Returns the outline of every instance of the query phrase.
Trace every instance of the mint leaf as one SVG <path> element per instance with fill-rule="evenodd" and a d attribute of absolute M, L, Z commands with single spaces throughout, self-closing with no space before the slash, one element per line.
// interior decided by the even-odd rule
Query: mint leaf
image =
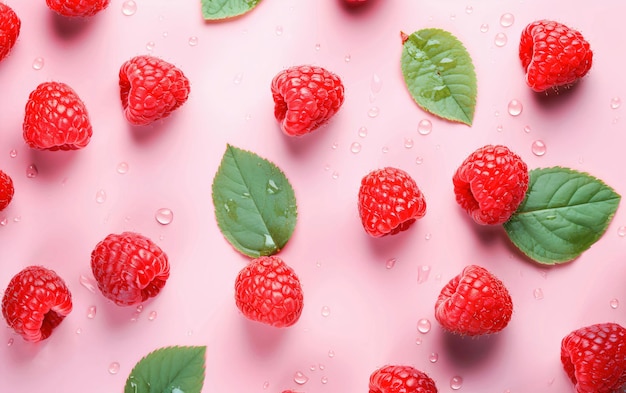
<path fill-rule="evenodd" d="M 147 393 L 152 392 L 183 393 L 201 393 L 205 376 L 206 346 L 192 346 L 184 347 L 174 346 L 157 349 L 146 356 L 136 364 L 126 381 L 123 393 Z"/>
<path fill-rule="evenodd" d="M 201 0 L 202 6 L 202 15 L 205 20 L 220 20 L 235 17 L 247 13 L 257 6 L 257 4 L 262 0 Z"/>
<path fill-rule="evenodd" d="M 471 126 L 473 120 L 476 103 L 477 87 L 476 76 L 471 57 L 461 42 L 449 32 L 439 29 L 430 28 L 417 31 L 405 38 L 401 60 L 401 66 L 404 80 L 412 97 L 420 107 L 426 111 L 445 119 L 466 124 Z"/>
<path fill-rule="evenodd" d="M 529 188 L 525 200 L 511 218 L 504 225 L 506 232 L 513 243 L 524 253 L 532 259 L 543 264 L 555 264 L 571 261 L 580 255 L 599 239 L 605 232 L 618 207 L 621 196 L 600 180 L 588 174 L 560 167 L 530 170 Z"/>
<path fill-rule="evenodd" d="M 225 238 L 240 252 L 251 257 L 256 257 L 276 254 L 284 247 L 294 231 L 297 217 L 297 207 L 293 188 L 284 174 L 275 164 L 251 152 L 228 145 L 212 184 L 212 196 L 218 225 Z"/>

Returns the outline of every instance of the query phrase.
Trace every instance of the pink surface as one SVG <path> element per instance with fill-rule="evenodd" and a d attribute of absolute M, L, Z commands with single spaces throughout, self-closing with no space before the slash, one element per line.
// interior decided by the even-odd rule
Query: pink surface
<path fill-rule="evenodd" d="M 588 172 L 603 179 L 620 194 L 626 193 L 622 161 L 625 138 L 621 107 L 611 108 L 612 98 L 626 97 L 621 48 L 624 5 L 617 1 L 596 2 L 582 11 L 565 1 L 375 1 L 368 7 L 350 12 L 337 1 L 265 0 L 251 13 L 229 22 L 204 23 L 198 1 L 138 0 L 135 15 L 122 14 L 123 0 L 112 0 L 110 7 L 90 20 L 71 21 L 54 15 L 41 0 L 6 0 L 22 19 L 22 33 L 10 56 L 0 63 L 0 168 L 12 176 L 17 190 L 12 204 L 0 214 L 0 288 L 4 289 L 12 276 L 28 264 L 41 264 L 58 271 L 73 292 L 74 310 L 46 342 L 28 344 L 8 328 L 0 330 L 0 386 L 13 392 L 121 392 L 132 366 L 149 351 L 168 345 L 207 345 L 207 371 L 203 392 L 280 392 L 288 387 L 303 392 L 365 392 L 371 371 L 385 364 L 409 364 L 430 374 L 442 392 L 452 391 L 451 378 L 461 376 L 463 392 L 573 392 L 559 361 L 560 338 L 583 325 L 609 321 L 625 324 L 626 290 L 626 239 L 617 230 L 626 224 L 626 214 L 620 207 L 605 236 L 578 259 L 560 267 L 543 267 L 526 259 L 509 243 L 501 227 L 477 227 L 455 203 L 450 177 L 469 152 L 487 143 L 508 145 L 533 168 L 560 165 Z M 295 189 L 300 211 L 295 233 L 280 255 L 301 276 L 306 305 L 299 323 L 281 330 L 245 320 L 236 309 L 233 294 L 234 278 L 247 261 L 225 241 L 215 222 L 209 187 L 227 143 L 255 152 L 282 167 Z M 401 31 L 408 33 L 427 27 L 447 29 L 465 44 L 474 61 L 478 79 L 478 100 L 473 127 L 446 122 L 424 112 L 409 97 L 400 72 Z M 107 233 L 135 230 L 155 240 L 171 258 L 171 277 L 162 293 L 139 309 L 117 307 L 80 283 L 80 276 L 90 277 L 90 251 Z M 516 52 L 520 32 L 530 21 L 552 18 L 582 31 L 596 54 L 590 74 L 572 90 L 548 100 L 527 88 Z M 481 264 L 506 283 L 515 302 L 511 324 L 499 334 L 478 339 L 463 339 L 445 334 L 434 319 L 434 302 L 442 286 L 469 264 Z M 334 120 L 314 134 L 296 140 L 282 135 L 274 118 L 269 82 L 280 69 L 305 62 L 320 65 L 338 74 L 345 81 L 346 101 Z M 68 82 L 85 101 L 95 132 L 87 148 L 74 152 L 40 152 L 27 149 L 20 132 L 27 95 L 42 81 Z M 138 54 L 154 54 L 180 67 L 191 80 L 190 100 L 171 117 L 148 127 L 130 127 L 122 114 L 117 81 L 120 64 Z M 372 239 L 362 229 L 356 206 L 359 181 L 369 170 L 388 165 L 403 168 L 414 177 L 428 200 L 428 213 L 408 231 L 393 237 Z M 154 218 L 158 208 L 172 209 L 173 223 L 161 226 Z M 524 105 L 520 116 L 510 116 L 506 106 L 515 98 Z M 532 153 L 531 145 L 541 139 L 548 149 L 542 157 Z M 418 123 L 424 119 L 432 121 L 431 133 L 418 134 Z M 432 329 L 426 334 L 417 331 L 419 319 L 429 319 Z M 516 18 L 510 27 L 501 26 L 500 17 L 509 12 Z M 509 38 L 503 47 L 494 42 L 499 32 Z M 301 386 L 294 381 L 298 371 L 309 380 Z M 26 176 L 31 164 L 38 169 L 37 177 Z M 32 66 L 38 57 L 45 61 L 41 70 Z M 128 164 L 127 174 L 118 171 L 121 163 Z M 361 144 L 359 153 L 352 152 L 353 143 Z M 92 305 L 97 315 L 88 317 Z"/>

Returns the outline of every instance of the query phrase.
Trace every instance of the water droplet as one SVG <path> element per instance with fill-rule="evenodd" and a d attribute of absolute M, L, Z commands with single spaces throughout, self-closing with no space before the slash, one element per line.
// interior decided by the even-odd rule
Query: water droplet
<path fill-rule="evenodd" d="M 416 157 L 415 161 L 417 165 L 419 165 L 423 164 L 424 159 L 422 158 L 424 157 L 419 156 L 417 157 Z"/>
<path fill-rule="evenodd" d="M 370 83 L 370 86 L 372 93 L 378 93 L 381 91 L 382 87 L 382 81 L 380 77 L 375 73 L 372 76 Z"/>
<path fill-rule="evenodd" d="M 485 33 L 489 31 L 489 25 L 485 23 L 482 23 L 480 27 L 480 31 L 483 33 Z"/>
<path fill-rule="evenodd" d="M 96 194 L 95 199 L 98 204 L 101 204 L 105 202 L 107 198 L 107 195 L 105 190 L 101 189 L 96 192 Z"/>
<path fill-rule="evenodd" d="M 77 328 L 75 332 L 76 335 L 78 335 L 82 334 L 82 330 L 81 328 Z"/>
<path fill-rule="evenodd" d="M 124 174 L 128 173 L 129 169 L 129 167 L 128 163 L 124 162 L 120 162 L 117 166 L 116 171 L 120 174 Z"/>
<path fill-rule="evenodd" d="M 269 381 L 265 381 L 263 384 L 263 389 L 268 389 L 270 385 Z"/>
<path fill-rule="evenodd" d="M 32 67 L 35 70 L 40 70 L 44 67 L 45 61 L 42 57 L 37 57 L 33 60 Z"/>
<path fill-rule="evenodd" d="M 139 305 L 136 307 L 136 311 L 137 313 L 141 313 L 143 310 L 143 305 L 139 304 L 141 305 Z"/>
<path fill-rule="evenodd" d="M 497 109 L 494 113 L 494 117 L 499 117 L 500 115 L 500 113 Z"/>
<path fill-rule="evenodd" d="M 7 343 L 7 346 L 10 347 L 14 344 L 14 339 L 12 338 L 10 338 Z"/>
<path fill-rule="evenodd" d="M 380 109 L 376 106 L 372 106 L 368 111 L 368 113 L 367 113 L 370 118 L 374 118 L 378 116 L 380 111 Z"/>
<path fill-rule="evenodd" d="M 495 35 L 494 42 L 497 47 L 501 47 L 505 46 L 508 40 L 506 34 L 500 32 Z"/>
<path fill-rule="evenodd" d="M 300 385 L 304 385 L 309 379 L 306 375 L 299 371 L 298 371 L 294 374 L 294 378 L 293 379 L 296 384 Z"/>
<path fill-rule="evenodd" d="M 523 106 L 521 102 L 516 99 L 514 99 L 509 102 L 508 107 L 508 113 L 512 116 L 516 116 L 520 115 L 523 109 Z"/>
<path fill-rule="evenodd" d="M 625 237 L 626 235 L 626 226 L 620 226 L 617 231 L 618 236 L 623 237 Z"/>
<path fill-rule="evenodd" d="M 458 376 L 455 376 L 451 378 L 450 384 L 450 388 L 453 390 L 457 390 L 461 389 L 463 381 L 462 377 Z"/>
<path fill-rule="evenodd" d="M 169 34 L 167 31 L 164 31 L 162 34 L 162 36 L 163 38 L 167 38 Z"/>
<path fill-rule="evenodd" d="M 353 153 L 359 153 L 361 150 L 361 144 L 357 142 L 353 142 L 351 145 L 350 150 Z"/>
<path fill-rule="evenodd" d="M 328 357 L 330 358 L 334 358 L 335 356 L 335 352 L 333 350 L 329 350 L 328 353 Z"/>
<path fill-rule="evenodd" d="M 243 73 L 238 73 L 234 76 L 233 81 L 233 82 L 236 86 L 237 85 L 241 84 L 243 77 Z"/>
<path fill-rule="evenodd" d="M 387 146 L 383 146 L 381 150 L 383 154 L 387 154 L 389 151 L 389 147 Z"/>
<path fill-rule="evenodd" d="M 108 372 L 113 375 L 117 374 L 120 370 L 120 364 L 117 362 L 113 362 L 109 365 Z"/>
<path fill-rule="evenodd" d="M 421 333 L 425 334 L 428 333 L 431 329 L 431 323 L 428 319 L 424 318 L 417 321 L 417 330 Z"/>
<path fill-rule="evenodd" d="M 167 208 L 161 208 L 156 211 L 155 216 L 156 221 L 160 224 L 165 225 L 166 225 L 170 224 L 173 220 L 173 213 L 171 209 Z"/>
<path fill-rule="evenodd" d="M 543 292 L 541 288 L 535 288 L 533 292 L 533 296 L 536 300 L 540 300 L 544 298 L 544 296 Z"/>
<path fill-rule="evenodd" d="M 429 361 L 432 363 L 436 363 L 439 359 L 439 354 L 435 352 L 432 352 L 429 356 Z"/>
<path fill-rule="evenodd" d="M 270 194 L 276 194 L 280 192 L 281 191 L 279 187 L 274 180 L 275 179 L 269 179 L 267 183 L 266 190 L 267 193 Z"/>
<path fill-rule="evenodd" d="M 351 61 L 351 56 L 352 55 L 349 54 L 345 55 L 344 60 L 347 64 L 348 63 Z"/>
<path fill-rule="evenodd" d="M 279 25 L 277 26 L 276 26 L 275 30 L 275 34 L 278 36 L 282 36 L 283 32 L 283 26 Z"/>
<path fill-rule="evenodd" d="M 82 275 L 80 275 L 79 279 L 79 283 L 90 292 L 95 293 L 96 291 L 96 287 L 97 285 L 95 280 L 89 277 Z"/>
<path fill-rule="evenodd" d="M 135 14 L 137 10 L 137 5 L 135 1 L 133 0 L 127 0 L 123 2 L 122 7 L 122 11 L 123 15 L 127 16 L 131 16 Z"/>
<path fill-rule="evenodd" d="M 614 298 L 610 300 L 609 304 L 612 309 L 617 309 L 619 306 L 619 300 L 615 298 Z"/>
<path fill-rule="evenodd" d="M 547 148 L 545 144 L 542 140 L 534 140 L 531 146 L 531 150 L 533 154 L 540 157 L 541 156 L 545 155 Z"/>
<path fill-rule="evenodd" d="M 428 265 L 423 265 L 418 267 L 418 271 L 417 282 L 419 284 L 423 283 L 427 281 L 431 270 L 431 267 Z"/>
<path fill-rule="evenodd" d="M 96 310 L 97 312 L 96 306 L 90 306 L 87 311 L 87 318 L 92 319 L 94 319 L 96 315 Z"/>
<path fill-rule="evenodd" d="M 427 135 L 431 133 L 432 129 L 432 123 L 431 121 L 427 119 L 422 119 L 418 124 L 418 133 L 421 135 Z"/>
<path fill-rule="evenodd" d="M 327 306 L 323 306 L 321 310 L 321 315 L 324 317 L 328 317 L 330 314 L 330 308 Z"/>
<path fill-rule="evenodd" d="M 610 103 L 611 109 L 618 109 L 621 105 L 621 99 L 618 97 L 613 97 L 611 100 L 611 105 Z"/>
<path fill-rule="evenodd" d="M 155 320 L 157 316 L 157 312 L 155 311 L 151 311 L 148 316 L 148 320 L 150 321 L 154 321 Z"/>
<path fill-rule="evenodd" d="M 368 135 L 368 129 L 365 127 L 363 126 L 358 129 L 358 133 L 359 137 L 364 138 Z"/>
<path fill-rule="evenodd" d="M 17 215 L 19 216 L 15 216 L 13 219 L 14 222 L 16 223 L 20 222 L 22 218 L 20 217 L 22 216 Z"/>
<path fill-rule="evenodd" d="M 454 21 L 456 18 L 456 14 L 451 14 L 450 16 L 450 20 Z"/>
<path fill-rule="evenodd" d="M 26 170 L 26 176 L 29 178 L 33 178 L 37 177 L 38 173 L 38 168 L 33 164 L 32 164 L 28 166 Z"/>
<path fill-rule="evenodd" d="M 315 50 L 318 51 L 321 49 L 321 44 L 317 43 L 315 45 Z"/>
<path fill-rule="evenodd" d="M 532 130 L 533 129 L 529 126 L 528 125 L 524 126 L 524 132 L 526 133 L 530 133 Z"/>
<path fill-rule="evenodd" d="M 423 341 L 422 342 L 422 338 L 418 337 L 417 339 L 416 337 L 415 344 L 417 345 L 421 345 Z"/>
<path fill-rule="evenodd" d="M 425 236 L 425 240 L 427 240 L 427 241 L 431 239 L 432 238 L 432 234 L 430 233 L 426 233 Z"/>
<path fill-rule="evenodd" d="M 467 7 L 466 5 L 465 11 L 467 14 L 471 14 L 473 11 L 473 7 L 469 5 Z"/>
<path fill-rule="evenodd" d="M 319 368 L 319 370 L 323 370 L 325 369 L 325 365 L 324 365 L 320 363 L 318 366 Z"/>
<path fill-rule="evenodd" d="M 404 147 L 408 149 L 412 148 L 414 146 L 414 142 L 413 139 L 409 138 L 405 138 L 404 141 Z"/>
<path fill-rule="evenodd" d="M 0 219 L 0 226 L 6 226 L 8 223 L 8 218 L 5 216 Z"/>
<path fill-rule="evenodd" d="M 193 47 L 198 45 L 199 40 L 197 36 L 190 36 L 188 40 L 188 45 Z"/>
<path fill-rule="evenodd" d="M 391 258 L 387 259 L 385 266 L 388 269 L 392 269 L 395 265 L 397 261 L 397 258 Z"/>
<path fill-rule="evenodd" d="M 503 27 L 509 27 L 513 25 L 515 19 L 513 14 L 509 13 L 504 13 L 500 18 L 500 25 Z"/>
<path fill-rule="evenodd" d="M 328 382 L 328 378 L 326 376 L 322 376 L 320 380 L 321 383 L 323 384 L 327 384 Z"/>
<path fill-rule="evenodd" d="M 11 149 L 9 153 L 10 157 L 13 158 L 17 157 L 17 150 L 15 149 Z"/>
<path fill-rule="evenodd" d="M 318 365 L 314 364 L 310 366 L 309 369 L 311 371 L 316 371 L 317 367 L 317 366 Z"/>
<path fill-rule="evenodd" d="M 496 131 L 498 132 L 502 132 L 504 128 L 503 129 L 503 125 L 499 125 L 496 127 Z"/>
<path fill-rule="evenodd" d="M 332 149 L 335 150 L 339 147 L 339 143 L 337 142 L 333 142 L 333 144 L 331 146 Z"/>
<path fill-rule="evenodd" d="M 155 46 L 155 42 L 151 41 L 150 41 L 146 43 L 146 47 L 145 45 L 147 51 L 151 52 L 153 51 Z"/>

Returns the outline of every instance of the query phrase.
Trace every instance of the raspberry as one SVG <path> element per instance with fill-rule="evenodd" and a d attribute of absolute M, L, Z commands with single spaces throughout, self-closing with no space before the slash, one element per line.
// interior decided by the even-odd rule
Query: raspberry
<path fill-rule="evenodd" d="M 272 96 L 275 103 L 274 113 L 284 133 L 290 136 L 301 136 L 311 132 L 328 122 L 342 106 L 344 99 L 344 87 L 340 78 L 333 73 L 321 67 L 306 65 L 301 65 L 289 68 L 278 73 L 273 79 L 271 85 Z"/>
<path fill-rule="evenodd" d="M 166 283 L 170 273 L 170 269 L 167 256 L 158 246 L 145 236 L 132 232 L 124 232 L 120 234 L 111 234 L 96 245 L 91 255 L 91 268 L 98 287 L 104 296 L 120 306 L 127 306 L 139 304 L 157 295 Z"/>
<path fill-rule="evenodd" d="M 157 120 L 167 117 L 187 101 L 190 91 L 190 82 L 179 68 L 157 57 L 142 55 L 133 58 L 125 62 L 120 68 L 119 75 L 120 96 L 126 118 L 132 125 L 147 125 Z"/>
<path fill-rule="evenodd" d="M 235 298 L 238 309 L 249 319 L 277 327 L 287 327 L 295 324 L 300 317 L 303 307 L 303 294 L 300 281 L 292 268 L 285 264 L 283 260 L 275 256 L 263 256 L 253 260 L 244 268 L 238 274 L 235 285 Z"/>
<path fill-rule="evenodd" d="M 571 84 L 586 75 L 592 65 L 593 54 L 589 44 L 579 32 L 555 21 L 541 20 L 529 24 L 522 32 L 519 49 L 519 56 L 526 74 L 526 82 L 534 91 L 541 92 L 548 89 Z"/>
<path fill-rule="evenodd" d="M 0 2 L 0 62 L 7 56 L 15 44 L 19 35 L 21 26 L 21 21 L 12 8 L 5 4 Z"/>
<path fill-rule="evenodd" d="M 23 126 L 23 136 L 26 143 L 32 148 L 42 150 L 75 150 L 83 148 L 88 144 L 92 135 L 92 128 L 86 107 L 73 89 L 66 84 L 59 82 L 44 82 L 31 92 L 25 108 L 25 116 Z"/>
<path fill-rule="evenodd" d="M 14 187 L 13 182 L 10 176 L 4 172 L 0 170 L 0 211 L 4 210 L 8 206 L 12 200 L 14 195 Z"/>
<path fill-rule="evenodd" d="M 72 299 L 70 291 L 63 280 L 53 271 L 41 266 L 29 266 L 15 275 L 10 281 L 2 299 L 2 313 L 8 324 L 17 333 L 22 336 L 25 341 L 37 342 L 48 338 L 54 330 L 72 310 Z"/>
<path fill-rule="evenodd" d="M 63 16 L 70 17 L 88 17 L 92 16 L 108 7 L 110 0 L 46 0 L 48 7 L 52 10 Z"/>
<path fill-rule="evenodd" d="M 425 373 L 410 366 L 396 365 L 388 365 L 378 369 L 371 374 L 369 382 L 369 393 L 437 393 L 438 391 L 434 381 Z"/>
<path fill-rule="evenodd" d="M 527 166 L 518 155 L 501 145 L 488 145 L 478 149 L 469 156 L 465 160 L 457 170 L 453 177 L 454 190 L 458 204 L 479 224 L 486 225 L 502 224 L 507 221 L 520 205 L 526 194 L 529 178 Z"/>
<path fill-rule="evenodd" d="M 580 328 L 568 334 L 561 342 L 561 360 L 565 371 L 575 386 L 577 393 L 612 393 L 626 384 L 626 329 L 615 323 L 602 323 Z"/>
<path fill-rule="evenodd" d="M 358 6 L 363 5 L 369 2 L 371 0 L 344 0 L 344 4 L 348 5 L 349 6 Z"/>
<path fill-rule="evenodd" d="M 474 336 L 495 333 L 505 328 L 511 319 L 513 308 L 512 300 L 508 291 L 502 282 L 485 268 L 475 265 L 471 265 L 464 268 L 462 273 L 452 279 L 442 290 L 435 304 L 435 317 L 442 326 L 449 331 L 456 334 Z"/>
<path fill-rule="evenodd" d="M 426 200 L 415 182 L 408 173 L 400 169 L 391 166 L 369 172 L 361 181 L 358 197 L 358 208 L 364 229 L 370 236 L 379 237 L 396 234 L 407 229 L 418 219 L 424 216 L 426 212 Z"/>

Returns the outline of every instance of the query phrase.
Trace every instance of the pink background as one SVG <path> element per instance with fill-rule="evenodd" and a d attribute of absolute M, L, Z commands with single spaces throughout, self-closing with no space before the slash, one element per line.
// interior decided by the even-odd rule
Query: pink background
<path fill-rule="evenodd" d="M 452 377 L 462 376 L 462 392 L 573 392 L 559 362 L 560 339 L 572 330 L 593 323 L 612 321 L 625 324 L 626 290 L 626 240 L 618 231 L 626 222 L 626 213 L 620 208 L 604 236 L 575 262 L 556 267 L 543 267 L 524 258 L 508 241 L 501 227 L 480 227 L 472 223 L 454 202 L 451 178 L 456 168 L 472 150 L 489 143 L 505 144 L 522 156 L 530 168 L 562 165 L 597 175 L 623 195 L 626 191 L 622 162 L 624 143 L 623 107 L 611 108 L 612 98 L 626 97 L 622 54 L 624 4 L 611 0 L 575 7 L 568 1 L 439 1 L 379 0 L 360 10 L 348 11 L 338 1 L 264 0 L 248 15 L 220 23 L 204 23 L 198 0 L 138 0 L 135 15 L 122 14 L 123 0 L 113 0 L 107 10 L 88 20 L 71 21 L 57 16 L 40 0 L 6 0 L 22 19 L 22 33 L 10 56 L 0 63 L 0 168 L 15 179 L 15 200 L 0 215 L 0 290 L 26 265 L 41 264 L 58 271 L 73 293 L 74 310 L 46 342 L 28 344 L 8 328 L 0 330 L 0 386 L 13 392 L 121 392 L 128 373 L 141 357 L 159 347 L 173 345 L 207 345 L 207 371 L 203 392 L 278 392 L 290 388 L 309 393 L 367 392 L 369 373 L 385 364 L 410 364 L 430 374 L 442 392 L 449 392 Z M 215 223 L 210 185 L 227 143 L 255 152 L 282 167 L 294 187 L 300 210 L 295 233 L 280 256 L 299 273 L 305 292 L 305 309 L 299 322 L 289 329 L 275 329 L 245 320 L 234 305 L 233 281 L 247 260 L 226 242 Z M 445 28 L 460 39 L 473 57 L 478 79 L 478 99 L 473 127 L 446 122 L 422 111 L 410 98 L 400 73 L 401 31 L 408 33 L 427 27 Z M 140 310 L 117 307 L 79 283 L 81 275 L 91 279 L 89 260 L 93 246 L 111 232 L 137 231 L 155 240 L 171 258 L 171 277 L 162 293 Z M 587 77 L 574 88 L 548 100 L 527 88 L 517 53 L 520 32 L 528 22 L 545 18 L 558 20 L 582 31 L 595 52 L 593 67 Z M 440 289 L 467 264 L 481 264 L 506 282 L 515 303 L 511 324 L 500 334 L 478 339 L 463 339 L 445 334 L 434 319 L 433 306 Z M 344 106 L 328 125 L 312 135 L 294 140 L 282 135 L 273 116 L 270 81 L 280 69 L 305 62 L 324 66 L 342 77 L 347 92 Z M 86 103 L 95 133 L 87 148 L 74 152 L 44 152 L 29 150 L 22 140 L 22 117 L 28 94 L 40 83 L 49 79 L 69 83 Z M 190 100 L 174 115 L 149 127 L 129 127 L 120 108 L 117 73 L 122 62 L 138 54 L 154 54 L 179 66 L 191 80 Z M 359 181 L 369 170 L 388 165 L 403 168 L 414 177 L 427 198 L 428 214 L 408 231 L 392 238 L 373 239 L 365 235 L 355 207 Z M 153 217 L 159 208 L 172 209 L 173 223 L 161 226 Z M 520 116 L 510 116 L 506 106 L 515 98 L 524 105 Z M 418 123 L 425 118 L 433 123 L 430 135 L 418 134 Z M 544 156 L 534 155 L 530 146 L 539 139 L 548 147 Z M 428 318 L 433 326 L 426 335 L 416 330 L 419 319 Z M 506 28 L 499 21 L 505 12 L 514 15 L 514 23 Z M 509 38 L 503 47 L 494 43 L 498 32 Z M 293 380 L 299 371 L 309 379 L 303 386 Z M 27 177 L 28 166 L 36 165 L 38 176 Z M 418 281 L 418 272 L 426 266 L 430 275 Z M 45 64 L 37 71 L 32 64 L 40 56 Z M 128 173 L 118 173 L 120 163 L 128 164 Z M 362 147 L 357 154 L 350 150 L 355 141 Z M 104 201 L 95 198 L 101 189 L 107 195 Z M 87 317 L 91 306 L 96 308 L 95 318 Z"/>

